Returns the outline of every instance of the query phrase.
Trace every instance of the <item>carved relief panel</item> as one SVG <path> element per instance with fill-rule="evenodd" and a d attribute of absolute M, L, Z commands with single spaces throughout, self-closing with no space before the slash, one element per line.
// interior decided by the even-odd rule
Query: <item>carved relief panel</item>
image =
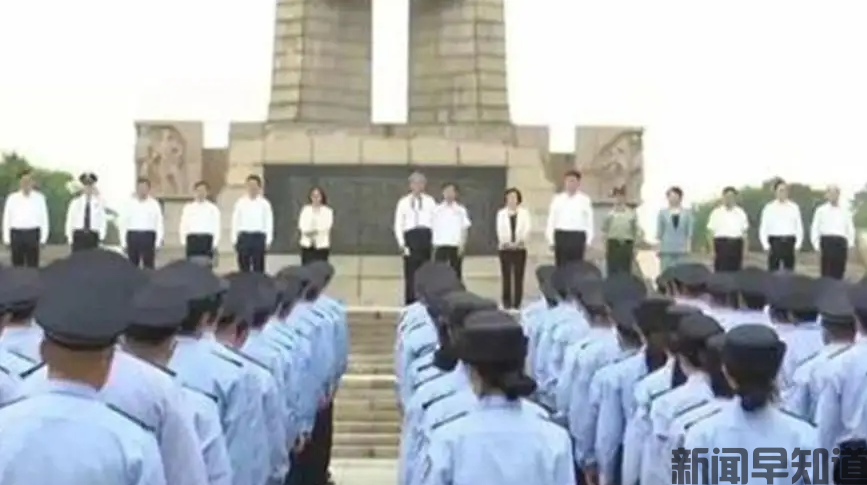
<path fill-rule="evenodd" d="M 136 177 L 146 177 L 151 183 L 153 195 L 158 198 L 187 198 L 193 196 L 193 186 L 202 176 L 203 127 L 201 123 L 177 122 L 138 122 L 136 126 Z"/>
<path fill-rule="evenodd" d="M 576 136 L 575 168 L 583 173 L 582 187 L 595 202 L 611 201 L 613 188 L 625 186 L 629 199 L 633 202 L 640 202 L 641 190 L 643 182 L 643 130 L 639 129 L 610 127 L 587 127 L 578 129 Z"/>

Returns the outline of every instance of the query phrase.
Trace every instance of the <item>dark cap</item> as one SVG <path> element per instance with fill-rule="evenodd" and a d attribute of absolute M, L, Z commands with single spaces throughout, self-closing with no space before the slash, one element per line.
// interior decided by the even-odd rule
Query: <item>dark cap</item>
<path fill-rule="evenodd" d="M 478 311 L 495 310 L 497 307 L 496 303 L 473 293 L 463 291 L 450 293 L 448 297 L 443 299 L 443 307 L 441 315 L 446 321 L 448 325 L 456 328 L 463 326 L 466 318 L 471 314 Z"/>
<path fill-rule="evenodd" d="M 768 289 L 768 278 L 769 274 L 764 270 L 759 267 L 745 267 L 736 273 L 735 279 L 736 289 L 739 293 L 749 295 L 767 295 Z"/>
<path fill-rule="evenodd" d="M 769 304 L 776 309 L 793 312 L 808 312 L 817 310 L 817 285 L 813 280 L 805 276 L 794 274 L 777 274 L 770 277 L 770 287 L 768 293 Z"/>
<path fill-rule="evenodd" d="M 540 285 L 546 284 L 550 284 L 552 278 L 555 272 L 555 266 L 550 264 L 542 264 L 537 267 L 535 272 L 537 281 Z"/>
<path fill-rule="evenodd" d="M 130 324 L 136 326 L 167 329 L 178 328 L 188 313 L 188 303 L 184 296 L 184 291 L 182 287 L 175 285 L 170 285 L 152 281 L 146 284 L 135 293 L 132 302 Z"/>
<path fill-rule="evenodd" d="M 604 292 L 603 282 L 599 280 L 586 280 L 578 285 L 577 291 L 580 301 L 585 308 L 592 313 L 598 312 L 607 308 L 607 304 Z"/>
<path fill-rule="evenodd" d="M 231 317 L 241 320 L 246 323 L 250 323 L 254 314 L 255 302 L 257 295 L 257 273 L 247 272 L 235 272 L 224 276 L 229 284 L 223 299 L 223 308 L 224 316 Z"/>
<path fill-rule="evenodd" d="M 855 310 L 860 313 L 867 313 L 867 283 L 858 283 L 850 287 L 848 293 L 850 302 Z M 867 322 L 861 322 L 866 324 Z"/>
<path fill-rule="evenodd" d="M 635 275 L 623 273 L 619 273 L 608 277 L 603 283 L 603 292 L 606 302 L 610 306 L 614 306 L 622 302 L 626 302 L 630 301 L 635 302 L 639 301 L 646 297 L 647 293 L 647 287 L 643 281 Z"/>
<path fill-rule="evenodd" d="M 678 304 L 676 302 L 666 308 L 665 313 L 665 321 L 668 327 L 668 330 L 672 332 L 677 332 L 679 328 L 681 321 L 689 316 L 702 313 L 695 305 Z"/>
<path fill-rule="evenodd" d="M 427 274 L 426 279 L 419 288 L 420 292 L 419 295 L 423 300 L 427 301 L 456 290 L 463 289 L 463 286 L 452 268 L 444 264 L 439 264 L 436 266 L 432 266 Z"/>
<path fill-rule="evenodd" d="M 706 284 L 711 274 L 710 270 L 704 265 L 697 263 L 686 263 L 674 267 L 674 271 L 672 277 L 675 281 L 688 287 L 692 287 L 704 285 Z"/>
<path fill-rule="evenodd" d="M 93 350 L 111 347 L 130 321 L 133 294 L 140 284 L 141 273 L 121 255 L 113 251 L 97 249 L 77 252 L 47 267 L 43 276 L 43 292 L 37 305 L 35 319 L 44 330 L 46 338 L 59 345 L 74 350 Z"/>
<path fill-rule="evenodd" d="M 152 281 L 163 284 L 182 288 L 185 297 L 188 302 L 215 298 L 225 291 L 225 283 L 214 274 L 210 268 L 185 260 L 177 260 L 153 272 L 151 276 Z"/>
<path fill-rule="evenodd" d="M 675 341 L 673 345 L 675 352 L 686 352 L 695 351 L 706 346 L 707 340 L 712 336 L 725 333 L 723 327 L 713 318 L 701 312 L 696 312 L 685 316 L 680 321 L 675 336 Z"/>
<path fill-rule="evenodd" d="M 39 270 L 31 268 L 13 267 L 0 270 L 0 308 L 4 311 L 12 311 L 24 307 L 32 308 L 39 298 L 42 291 L 42 284 Z"/>
<path fill-rule="evenodd" d="M 305 265 L 310 271 L 312 276 L 316 281 L 319 288 L 325 288 L 331 280 L 335 272 L 334 268 L 328 261 L 316 260 Z"/>
<path fill-rule="evenodd" d="M 724 295 L 736 292 L 738 288 L 736 274 L 732 272 L 717 272 L 709 275 L 707 279 L 706 286 L 708 292 L 714 295 Z"/>
<path fill-rule="evenodd" d="M 855 309 L 849 298 L 848 291 L 848 285 L 842 281 L 834 280 L 821 283 L 821 290 L 817 300 L 817 305 L 821 318 L 822 325 L 829 326 L 842 326 L 850 329 L 855 323 Z"/>
<path fill-rule="evenodd" d="M 510 314 L 498 310 L 486 310 L 473 313 L 466 318 L 465 325 L 459 332 L 455 344 L 458 357 L 462 360 L 471 364 L 486 364 L 507 363 L 525 360 L 527 352 L 527 340 L 522 329 Z"/>
<path fill-rule="evenodd" d="M 415 273 L 415 282 L 418 293 L 422 295 L 429 283 L 434 282 L 458 280 L 457 276 L 453 268 L 445 263 L 430 261 L 423 264 Z"/>
<path fill-rule="evenodd" d="M 667 321 L 666 312 L 669 307 L 673 304 L 672 300 L 661 296 L 653 295 L 640 302 L 633 310 L 636 323 L 639 328 L 644 335 L 655 333 L 668 331 L 670 326 Z"/>
<path fill-rule="evenodd" d="M 634 338 L 639 336 L 639 331 L 636 320 L 634 315 L 634 311 L 638 303 L 634 301 L 629 301 L 616 304 L 611 311 L 611 315 L 615 323 L 616 328 L 618 332 L 634 337 Z"/>
<path fill-rule="evenodd" d="M 97 175 L 91 172 L 84 172 L 79 176 L 78 180 L 82 185 L 87 186 L 95 184 L 98 180 Z"/>
<path fill-rule="evenodd" d="M 725 335 L 722 352 L 722 362 L 728 367 L 737 367 L 747 369 L 755 375 L 772 377 L 776 375 L 779 370 L 786 348 L 785 343 L 780 340 L 776 331 L 768 325 L 756 324 L 745 324 L 730 329 Z"/>

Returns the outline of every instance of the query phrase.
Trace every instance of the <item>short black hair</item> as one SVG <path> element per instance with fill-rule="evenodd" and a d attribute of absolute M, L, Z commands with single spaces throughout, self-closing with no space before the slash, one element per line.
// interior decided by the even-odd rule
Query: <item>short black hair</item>
<path fill-rule="evenodd" d="M 780 178 L 778 178 L 773 182 L 772 187 L 775 191 L 782 185 L 787 185 L 787 183 L 784 179 Z"/>
<path fill-rule="evenodd" d="M 253 174 L 251 174 L 247 176 L 246 181 L 254 181 L 257 185 L 261 187 L 262 185 L 262 179 L 259 175 Z"/>
<path fill-rule="evenodd" d="M 150 188 L 151 185 L 150 181 L 148 178 L 142 177 L 138 177 L 135 184 L 139 185 L 143 184 Z"/>
<path fill-rule="evenodd" d="M 327 194 L 321 186 L 316 185 L 312 187 L 308 190 L 308 195 L 307 199 L 308 203 L 312 202 L 312 194 L 316 191 L 318 191 L 321 197 L 321 203 L 326 206 L 328 202 Z"/>
<path fill-rule="evenodd" d="M 736 195 L 740 192 L 734 187 L 732 186 L 725 186 L 722 191 L 723 195 L 730 194 Z"/>
<path fill-rule="evenodd" d="M 205 181 L 203 180 L 199 180 L 194 184 L 194 188 L 204 187 L 204 188 L 208 189 L 210 188 L 209 184 Z"/>
<path fill-rule="evenodd" d="M 506 198 L 507 199 L 510 194 L 515 194 L 517 201 L 519 205 L 522 204 L 523 200 L 522 194 L 520 190 L 518 188 L 514 187 L 510 187 L 505 190 L 504 195 L 504 202 Z"/>
<path fill-rule="evenodd" d="M 444 190 L 448 188 L 451 188 L 457 192 L 459 192 L 460 191 L 458 185 L 454 182 L 446 182 L 442 184 L 442 190 Z"/>
<path fill-rule="evenodd" d="M 574 170 L 570 170 L 566 171 L 563 177 L 564 179 L 572 177 L 576 178 L 577 180 L 581 180 L 582 176 L 581 172 L 573 169 Z"/>
<path fill-rule="evenodd" d="M 680 198 L 684 197 L 683 196 L 683 190 L 678 186 L 671 186 L 666 192 L 666 194 L 674 193 L 675 194 Z"/>
<path fill-rule="evenodd" d="M 27 167 L 23 169 L 18 172 L 18 177 L 17 177 L 19 180 L 27 176 L 33 175 L 34 172 L 32 168 Z"/>

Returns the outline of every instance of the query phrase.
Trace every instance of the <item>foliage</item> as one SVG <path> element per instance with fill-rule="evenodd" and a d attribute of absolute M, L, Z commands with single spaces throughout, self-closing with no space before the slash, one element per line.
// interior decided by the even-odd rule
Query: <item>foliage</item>
<path fill-rule="evenodd" d="M 32 167 L 25 158 L 15 152 L 4 154 L 0 158 L 0 198 L 4 203 L 7 195 L 17 190 L 18 176 L 23 170 L 30 168 L 34 169 L 34 177 L 39 189 L 46 197 L 49 213 L 50 234 L 48 239 L 49 243 L 65 243 L 64 229 L 67 206 L 72 197 L 68 187 L 69 183 L 73 180 L 73 176 L 67 172 L 50 170 Z"/>
<path fill-rule="evenodd" d="M 744 186 L 738 188 L 739 193 L 738 202 L 747 214 L 750 222 L 749 239 L 748 245 L 749 251 L 761 251 L 762 247 L 757 235 L 761 212 L 765 204 L 773 198 L 773 187 L 774 179 L 765 181 L 761 186 Z M 808 236 L 812 215 L 816 207 L 822 203 L 824 196 L 824 192 L 799 183 L 789 183 L 790 197 L 801 209 L 805 232 L 803 250 L 813 250 Z M 711 212 L 719 203 L 719 198 L 694 205 L 695 225 L 693 240 L 693 249 L 699 251 L 709 251 L 709 235 L 707 231 L 707 223 Z"/>
<path fill-rule="evenodd" d="M 867 185 L 866 185 L 855 194 L 852 205 L 852 209 L 854 216 L 854 222 L 856 229 L 867 230 Z"/>

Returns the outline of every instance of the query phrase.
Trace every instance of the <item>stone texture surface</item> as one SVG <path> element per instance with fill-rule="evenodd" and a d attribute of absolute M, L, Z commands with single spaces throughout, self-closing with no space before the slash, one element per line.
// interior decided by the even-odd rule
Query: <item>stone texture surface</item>
<path fill-rule="evenodd" d="M 419 0 L 410 2 L 409 92 L 408 115 L 409 123 L 464 124 L 509 124 L 510 120 L 507 85 L 504 4 L 503 0 Z"/>
<path fill-rule="evenodd" d="M 193 194 L 193 185 L 203 177 L 203 123 L 199 121 L 136 121 L 135 126 L 136 133 L 135 154 L 135 176 L 150 179 L 153 195 L 160 198 L 190 198 Z"/>
<path fill-rule="evenodd" d="M 350 124 L 367 124 L 371 114 L 371 99 L 372 19 L 371 0 L 278 0 L 277 7 L 271 93 L 268 118 L 273 121 L 287 121 Z"/>

